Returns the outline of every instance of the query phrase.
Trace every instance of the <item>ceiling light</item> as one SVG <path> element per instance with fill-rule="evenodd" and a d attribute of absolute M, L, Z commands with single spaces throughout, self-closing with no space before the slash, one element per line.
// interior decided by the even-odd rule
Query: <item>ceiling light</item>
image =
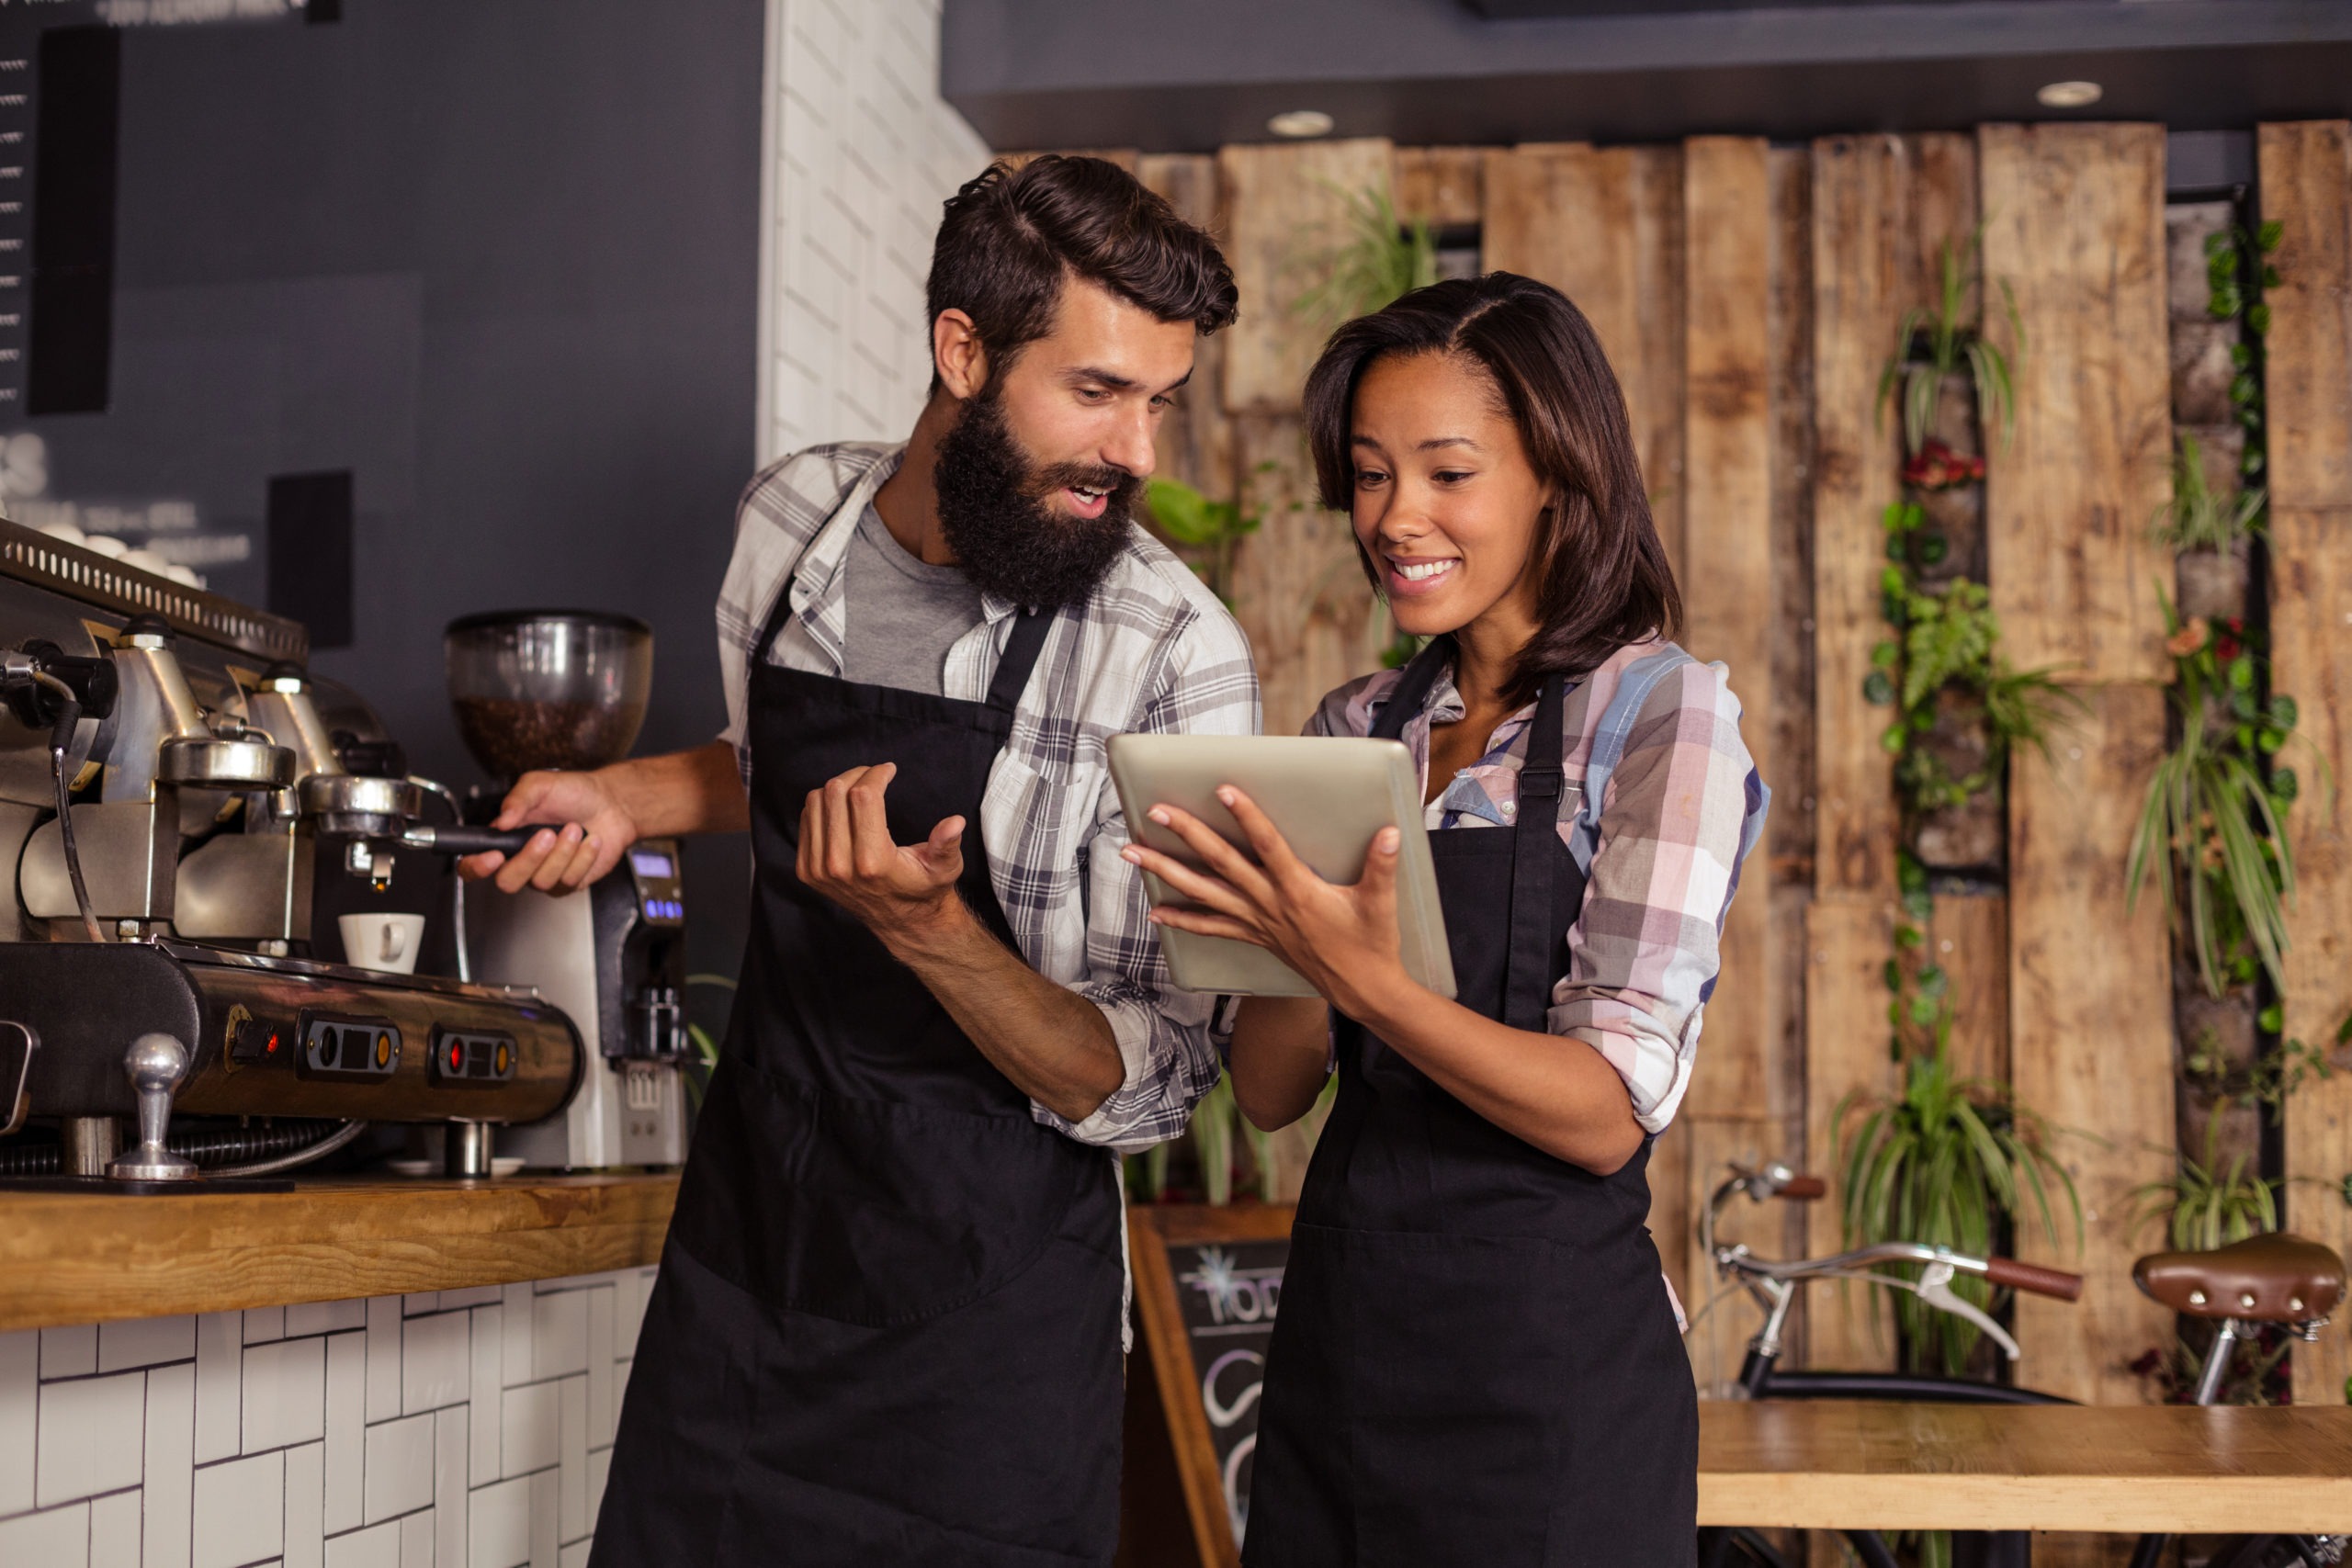
<path fill-rule="evenodd" d="M 2065 109 L 2085 107 L 2098 103 L 2103 96 L 2103 89 L 2098 83 L 2076 80 L 2051 83 L 2041 87 L 2036 94 L 2039 102 L 2047 107 Z"/>
<path fill-rule="evenodd" d="M 1333 130 L 1335 122 L 1330 114 L 1317 109 L 1297 109 L 1276 114 L 1268 120 L 1267 129 L 1272 135 L 1288 139 L 1310 139 L 1327 135 Z"/>

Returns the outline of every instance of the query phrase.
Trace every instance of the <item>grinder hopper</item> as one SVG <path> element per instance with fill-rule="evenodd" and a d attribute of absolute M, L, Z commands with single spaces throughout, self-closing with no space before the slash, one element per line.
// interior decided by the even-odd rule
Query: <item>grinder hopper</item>
<path fill-rule="evenodd" d="M 582 770 L 603 766 L 625 757 L 641 728 L 650 696 L 654 637 L 649 626 L 629 616 L 604 612 L 520 610 L 476 614 L 450 622 L 444 636 L 447 681 L 461 738 L 477 762 L 503 784 L 537 769 Z"/>

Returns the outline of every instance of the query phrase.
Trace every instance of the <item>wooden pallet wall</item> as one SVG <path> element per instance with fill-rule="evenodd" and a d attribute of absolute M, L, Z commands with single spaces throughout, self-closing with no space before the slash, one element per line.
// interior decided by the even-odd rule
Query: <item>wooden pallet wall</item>
<path fill-rule="evenodd" d="M 2283 1035 L 2331 1050 L 2338 1075 L 2303 1087 L 2289 1102 L 2285 1132 L 2288 1225 L 2346 1253 L 2352 1250 L 2352 1055 L 2335 1048 L 2335 1030 L 2352 1011 L 2352 125 L 2341 120 L 2263 126 L 2258 149 L 2263 218 L 2283 225 L 2275 261 L 2281 283 L 2270 291 L 2267 391 L 2274 688 L 2299 699 L 2301 733 L 2316 747 L 2335 782 L 2333 795 L 2312 786 L 2320 769 L 2306 748 L 2288 759 L 2307 784 L 2289 820 L 2299 885 L 2290 913 Z M 2352 1363 L 2340 1326 L 2293 1350 L 2297 1401 L 2330 1404 L 2345 1401 Z"/>
<path fill-rule="evenodd" d="M 1302 315 L 1296 304 L 1313 285 L 1323 257 L 1347 241 L 1350 195 L 1368 190 L 1388 193 L 1393 151 L 1385 139 L 1361 139 L 1320 143 L 1227 147 L 1218 153 L 1229 258 L 1241 293 L 1242 315 L 1224 349 L 1222 402 L 1234 425 L 1234 458 L 1242 503 L 1262 518 L 1261 530 L 1243 543 L 1235 563 L 1234 608 L 1259 657 L 1266 731 L 1296 734 L 1325 691 L 1377 666 L 1385 624 L 1363 579 L 1348 518 L 1320 509 L 1297 415 L 1306 377 L 1333 323 Z"/>
<path fill-rule="evenodd" d="M 2078 1186 L 2089 1238 L 2081 1255 L 2021 1224 L 2018 1254 L 2086 1274 L 2083 1300 L 2071 1305 L 2026 1295 L 2016 1309 L 2024 1382 L 2088 1402 L 2135 1403 L 2145 1393 L 2127 1365 L 2143 1351 L 2170 1344 L 2172 1321 L 2132 1285 L 2131 1189 L 2171 1175 L 2174 1130 L 2170 943 L 2157 898 L 2127 914 L 2121 871 L 2147 781 L 2165 742 L 2165 658 L 2155 584 L 2166 567 L 2147 539 L 2150 518 L 2169 491 L 2170 390 L 2163 222 L 2165 139 L 2161 128 L 2139 125 L 1987 126 L 1979 134 L 1986 272 L 2009 283 L 2024 331 L 2022 354 L 2001 312 L 1987 312 L 1992 337 L 2012 352 L 2018 405 L 2014 445 L 1991 465 L 1986 521 L 1991 588 L 2009 659 L 2023 666 L 2059 664 L 2086 704 L 2043 760 L 2030 751 L 2011 762 L 2009 895 L 2012 1076 L 2019 1100 L 2064 1130 L 2055 1147 Z"/>

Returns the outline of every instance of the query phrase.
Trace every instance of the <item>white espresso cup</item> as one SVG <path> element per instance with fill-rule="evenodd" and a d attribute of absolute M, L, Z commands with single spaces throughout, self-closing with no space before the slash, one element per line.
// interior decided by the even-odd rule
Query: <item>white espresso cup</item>
<path fill-rule="evenodd" d="M 340 916 L 337 920 L 349 965 L 390 973 L 411 974 L 414 971 L 426 921 L 424 915 L 402 913 L 363 913 Z"/>

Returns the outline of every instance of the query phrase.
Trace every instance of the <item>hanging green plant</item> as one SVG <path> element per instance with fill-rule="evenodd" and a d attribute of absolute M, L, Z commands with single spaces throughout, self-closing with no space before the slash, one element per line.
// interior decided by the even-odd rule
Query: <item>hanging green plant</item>
<path fill-rule="evenodd" d="M 1868 701 L 1897 710 L 1881 736 L 1882 747 L 1895 759 L 1895 783 L 1905 807 L 1915 814 L 1957 807 L 1999 784 L 2007 758 L 2018 746 L 2030 746 L 2047 756 L 2052 733 L 2082 700 L 2055 681 L 2052 669 L 2017 671 L 1998 656 L 1999 626 L 1985 587 L 1963 577 L 1930 592 L 1917 585 L 1916 569 L 1939 558 L 1936 541 L 1927 534 L 1924 511 L 1916 502 L 1897 502 L 1883 513 L 1889 560 L 1881 576 L 1881 613 L 1897 635 L 1875 645 L 1862 691 Z M 1985 738 L 1981 764 L 1957 775 L 1945 757 L 1921 742 L 1937 728 L 1947 692 L 1958 694 L 1962 721 L 1982 723 Z"/>
<path fill-rule="evenodd" d="M 1327 185 L 1346 201 L 1345 236 L 1337 245 L 1298 260 L 1299 266 L 1317 279 L 1292 301 L 1291 311 L 1325 330 L 1381 309 L 1408 292 L 1437 281 L 1437 244 L 1430 224 L 1418 217 L 1408 225 L 1400 217 L 1387 190 L 1378 186 L 1350 192 Z"/>
<path fill-rule="evenodd" d="M 2294 736 L 2299 707 L 2290 695 L 2259 699 L 2260 675 L 2251 633 L 2239 622 L 2218 633 L 2201 619 L 2183 623 L 2159 586 L 2176 676 L 2170 695 L 2179 721 L 2180 739 L 2158 763 L 2150 782 L 2126 866 L 2129 909 L 2153 876 L 2170 920 L 2181 922 L 2210 996 L 2253 980 L 2257 968 L 2284 990 L 2283 953 L 2289 944 L 2284 910 L 2294 896 L 2295 866 L 2282 820 L 2301 790 L 2297 773 L 2272 761 Z M 2324 758 L 2312 748 L 2324 790 L 2332 784 Z"/>
<path fill-rule="evenodd" d="M 2181 552 L 2199 550 L 2223 552 L 2260 531 L 2267 501 L 2264 489 L 2246 485 L 2233 499 L 2215 493 L 2207 476 L 2200 444 L 2193 434 L 2183 434 L 2179 440 L 2173 463 L 2171 496 L 2156 509 L 2150 525 L 2151 540 L 2160 547 Z"/>
<path fill-rule="evenodd" d="M 1939 247 L 1939 298 L 1932 307 L 1907 310 L 1898 326 L 1895 351 L 1883 367 L 1878 391 L 1878 412 L 1883 420 L 1887 405 L 1899 400 L 1905 453 L 1916 457 L 1926 448 L 1942 379 L 1965 371 L 1973 381 L 1980 416 L 1988 426 L 1997 426 L 2005 447 L 2013 434 L 2015 407 L 2013 377 L 2008 356 L 1984 335 L 1981 314 L 1972 319 L 1965 314 L 1971 287 L 1982 292 L 1988 286 L 1982 268 L 1982 222 L 1961 244 L 1948 239 Z M 2024 352 L 2025 330 L 2008 283 L 2004 279 L 1989 282 L 1999 294 L 2018 352 Z M 1962 262 L 1963 243 L 1970 261 Z"/>

